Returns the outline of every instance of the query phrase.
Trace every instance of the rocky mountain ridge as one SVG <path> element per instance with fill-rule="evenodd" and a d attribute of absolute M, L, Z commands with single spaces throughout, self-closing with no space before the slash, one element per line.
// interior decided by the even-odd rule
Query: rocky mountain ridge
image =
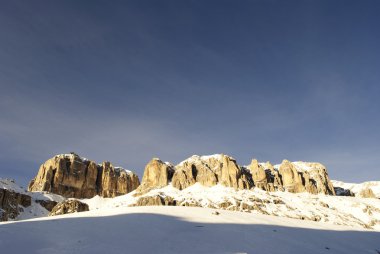
<path fill-rule="evenodd" d="M 345 225 L 360 226 L 366 228 L 380 228 L 380 202 L 377 190 L 369 188 L 376 185 L 367 185 L 361 189 L 360 193 L 367 193 L 368 200 L 356 191 L 343 188 L 342 184 L 335 186 L 336 181 L 330 181 L 326 168 L 321 163 L 303 162 L 291 162 L 284 160 L 281 164 L 273 165 L 269 162 L 261 163 L 255 159 L 247 166 L 239 166 L 235 159 L 227 155 L 193 156 L 176 165 L 154 158 L 147 165 L 140 185 L 136 173 L 115 167 L 109 162 L 98 164 L 74 154 L 64 154 L 55 156 L 42 164 L 36 177 L 32 180 L 28 191 L 19 188 L 12 182 L 6 181 L 3 189 L 31 197 L 30 205 L 26 207 L 17 198 L 5 205 L 1 203 L 2 215 L 11 220 L 69 213 L 127 206 L 191 206 L 279 216 Z M 12 211 L 3 207 L 15 207 L 18 212 L 11 216 Z M 340 195 L 349 197 L 335 197 Z"/>
<path fill-rule="evenodd" d="M 286 160 L 279 165 L 273 166 L 270 162 L 264 163 L 260 163 L 254 158 L 249 166 L 239 166 L 234 158 L 221 154 L 209 156 L 201 156 L 195 155 L 182 162 L 175 166 L 169 163 L 164 162 L 157 158 L 152 159 L 145 168 L 144 174 L 141 185 L 136 191 L 144 193 L 154 188 L 158 188 L 166 186 L 170 183 L 177 189 L 182 190 L 196 183 L 209 187 L 219 184 L 237 189 L 248 189 L 257 188 L 268 191 L 286 191 L 294 193 L 307 192 L 314 194 L 322 193 L 329 195 L 335 195 L 335 191 L 329 177 L 326 169 L 322 164 L 318 163 L 298 162 L 292 163 Z"/>

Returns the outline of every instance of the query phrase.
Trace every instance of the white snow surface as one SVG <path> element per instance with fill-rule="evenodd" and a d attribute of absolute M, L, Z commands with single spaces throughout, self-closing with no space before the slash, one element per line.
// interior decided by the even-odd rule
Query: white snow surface
<path fill-rule="evenodd" d="M 193 155 L 185 160 L 179 163 L 178 165 L 181 165 L 186 162 L 192 163 L 196 163 L 200 161 L 207 161 L 211 159 L 214 159 L 220 161 L 222 160 L 223 156 L 222 154 L 215 154 L 211 155 L 205 155 L 201 156 L 197 155 Z"/>
<path fill-rule="evenodd" d="M 296 161 L 292 161 L 294 162 L 290 162 L 295 166 L 295 169 L 299 172 L 306 171 L 310 171 L 316 169 L 310 166 L 310 165 L 315 163 L 317 162 L 312 162 Z M 279 167 L 282 165 L 280 164 L 277 164 L 273 165 L 273 167 L 274 169 L 279 170 Z M 264 163 L 261 164 L 264 165 Z"/>
<path fill-rule="evenodd" d="M 31 206 L 23 208 L 23 210 L 17 218 L 16 220 L 23 220 L 27 219 L 43 217 L 48 216 L 49 212 L 48 210 L 47 210 L 38 203 L 35 201 L 40 200 L 49 200 L 54 201 L 58 203 L 61 202 L 67 198 L 65 198 L 59 195 L 50 193 L 42 192 L 28 192 L 24 194 L 30 195 L 32 199 L 31 202 Z"/>
<path fill-rule="evenodd" d="M 380 232 L 342 226 L 256 214 L 219 210 L 219 215 L 214 214 L 216 210 L 207 208 L 185 207 L 154 206 L 152 207 L 132 207 L 106 208 L 74 214 L 21 221 L 0 223 L 0 245 L 1 253 L 58 254 L 68 253 L 73 254 L 78 253 L 87 254 L 107 253 L 111 254 L 126 253 L 142 254 L 151 253 L 163 253 L 167 254 L 182 253 L 252 253 L 269 254 L 286 253 L 293 254 L 304 253 L 317 254 L 333 253 L 356 254 L 361 253 L 376 254 L 380 248 Z"/>
<path fill-rule="evenodd" d="M 363 190 L 369 188 L 372 190 L 377 198 L 380 198 L 380 181 L 371 181 L 360 183 L 347 183 L 340 181 L 333 180 L 330 182 L 332 182 L 334 187 L 339 187 L 344 189 L 348 189 L 352 191 L 355 195 L 360 193 Z"/>
<path fill-rule="evenodd" d="M 25 194 L 25 192 L 26 192 L 24 188 L 17 185 L 13 179 L 4 178 L 0 178 L 0 189 L 5 189 L 13 191 L 19 193 Z"/>
<path fill-rule="evenodd" d="M 119 171 L 124 171 L 128 174 L 132 174 L 133 172 L 132 171 L 119 166 L 113 168 L 116 170 Z"/>
<path fill-rule="evenodd" d="M 200 159 L 203 160 L 209 160 L 211 159 L 222 160 L 222 156 L 223 158 L 222 154 L 214 154 L 212 155 L 208 155 L 200 156 Z"/>
<path fill-rule="evenodd" d="M 177 201 L 177 205 L 189 205 L 196 204 L 201 207 L 222 208 L 222 205 L 228 201 L 231 205 L 224 209 L 231 210 L 238 210 L 248 212 L 242 205 L 245 204 L 253 206 L 258 205 L 261 209 L 255 209 L 250 212 L 254 214 L 265 214 L 283 217 L 293 218 L 303 220 L 315 220 L 322 224 L 326 224 L 343 225 L 351 227 L 371 228 L 375 230 L 380 230 L 380 199 L 375 199 L 322 195 L 315 195 L 307 193 L 300 193 L 296 194 L 285 192 L 266 192 L 258 189 L 250 190 L 237 190 L 219 185 L 211 187 L 205 187 L 197 183 L 181 191 L 169 185 L 163 188 L 152 190 L 142 196 L 152 196 L 159 195 L 164 197 L 168 196 L 173 198 Z M 91 199 L 81 200 L 88 204 L 91 210 L 101 209 L 105 208 L 109 209 L 129 206 L 135 204 L 138 198 L 134 196 L 135 192 L 132 192 L 126 195 L 113 198 L 107 198 L 95 197 Z"/>
<path fill-rule="evenodd" d="M 210 187 L 206 187 L 197 183 L 181 191 L 169 185 L 165 187 L 152 190 L 142 196 L 152 196 L 156 195 L 172 197 L 177 203 L 177 205 L 196 206 L 200 206 L 206 208 L 212 208 L 243 211 L 255 214 L 263 214 L 313 221 L 313 220 L 326 224 L 344 225 L 350 227 L 370 228 L 376 230 L 380 230 L 380 199 L 322 195 L 324 194 L 315 195 L 307 193 L 300 193 L 296 194 L 285 192 L 266 192 L 260 189 L 246 190 L 237 190 L 220 185 Z M 94 198 L 81 200 L 89 205 L 90 210 L 113 209 L 120 207 L 126 207 L 134 205 L 140 196 L 135 196 L 135 191 L 125 195 L 112 198 L 103 198 L 96 195 Z M 66 199 L 64 197 L 54 194 L 42 192 L 28 192 L 25 193 L 32 196 L 32 206 L 26 208 L 16 220 L 45 216 L 49 213 L 35 201 L 37 200 L 52 200 L 60 202 Z M 6 186 L 19 192 L 26 192 L 13 182 L 8 180 L 0 179 L 0 186 Z M 257 208 L 253 209 L 246 209 L 246 205 Z"/>
<path fill-rule="evenodd" d="M 67 158 L 71 160 L 76 156 L 77 156 L 83 161 L 88 161 L 88 159 L 87 158 L 72 154 L 58 154 L 53 157 L 66 158 Z"/>
<path fill-rule="evenodd" d="M 310 171 L 316 169 L 314 168 L 310 166 L 310 165 L 315 162 L 306 162 L 300 161 L 296 161 L 291 163 L 296 166 L 297 171 Z"/>

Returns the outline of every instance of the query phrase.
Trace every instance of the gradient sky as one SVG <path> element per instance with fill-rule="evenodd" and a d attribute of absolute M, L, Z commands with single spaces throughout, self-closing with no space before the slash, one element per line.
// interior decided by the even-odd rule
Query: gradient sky
<path fill-rule="evenodd" d="M 380 1 L 317 0 L 287 1 L 177 1 L 48 1 L 15 1 L 0 1 L 0 177 L 10 177 L 24 185 L 35 175 L 40 164 L 55 154 L 73 151 L 97 162 L 106 160 L 135 171 L 141 176 L 146 163 L 153 157 L 177 163 L 194 154 L 224 153 L 235 157 L 240 165 L 248 164 L 252 158 L 279 164 L 285 158 L 291 160 L 318 161 L 326 165 L 332 178 L 347 181 L 380 180 L 380 98 Z"/>

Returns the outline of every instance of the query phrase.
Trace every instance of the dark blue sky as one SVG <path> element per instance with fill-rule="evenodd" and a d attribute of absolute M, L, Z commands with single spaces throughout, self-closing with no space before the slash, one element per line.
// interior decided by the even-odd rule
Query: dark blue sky
<path fill-rule="evenodd" d="M 291 160 L 319 161 L 327 166 L 332 178 L 348 181 L 380 180 L 379 116 L 380 106 L 380 1 L 310 1 L 177 1 L 26 1 L 0 1 L 0 177 L 11 177 L 24 184 L 35 175 L 40 164 L 55 154 L 74 151 L 85 157 L 99 162 L 107 160 L 141 174 L 146 163 L 153 157 L 176 163 L 194 154 L 224 153 L 234 156 L 240 164 L 248 164 L 251 158 L 278 163 L 285 158 Z"/>

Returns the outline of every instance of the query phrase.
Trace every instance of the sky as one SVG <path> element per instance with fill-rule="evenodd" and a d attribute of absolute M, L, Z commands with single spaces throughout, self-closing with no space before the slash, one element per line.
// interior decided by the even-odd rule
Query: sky
<path fill-rule="evenodd" d="M 195 154 L 201 155 L 221 153 L 233 156 L 240 165 L 248 165 L 252 158 L 277 164 L 284 159 L 322 162 L 327 168 L 331 178 L 352 182 L 380 180 L 380 113 L 380 2 L 376 0 L 355 1 L 343 0 L 259 1 L 255 0 L 155 1 L 79 1 L 17 0 L 0 2 L 0 177 L 12 178 L 24 185 L 35 176 L 41 164 L 56 154 L 73 152 L 97 162 L 110 161 L 115 165 L 133 170 L 141 176 L 146 163 L 155 156 L 175 164 Z"/>

